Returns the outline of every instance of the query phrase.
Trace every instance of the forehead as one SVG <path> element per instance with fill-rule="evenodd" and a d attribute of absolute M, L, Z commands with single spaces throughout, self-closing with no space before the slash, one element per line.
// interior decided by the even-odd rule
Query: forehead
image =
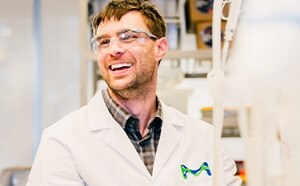
<path fill-rule="evenodd" d="M 144 19 L 140 12 L 134 11 L 132 11 L 127 13 L 119 20 L 115 20 L 113 16 L 111 19 L 100 23 L 97 29 L 97 35 L 100 34 L 100 35 L 105 34 L 114 34 L 123 29 L 130 28 L 141 28 L 145 30 L 149 30 L 148 29 L 144 21 Z"/>

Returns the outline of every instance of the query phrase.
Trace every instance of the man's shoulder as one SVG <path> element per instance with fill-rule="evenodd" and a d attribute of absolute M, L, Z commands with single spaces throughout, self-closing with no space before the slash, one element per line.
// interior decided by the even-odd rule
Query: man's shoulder
<path fill-rule="evenodd" d="M 54 133 L 69 131 L 76 128 L 81 127 L 78 125 L 81 125 L 85 123 L 87 119 L 87 106 L 84 106 L 80 108 L 69 113 L 51 125 L 47 127 L 44 131 L 47 132 L 56 132 Z"/>

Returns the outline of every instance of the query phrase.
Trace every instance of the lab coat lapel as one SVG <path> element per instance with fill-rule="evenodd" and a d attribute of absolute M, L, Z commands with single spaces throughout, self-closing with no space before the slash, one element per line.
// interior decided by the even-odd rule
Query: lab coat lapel
<path fill-rule="evenodd" d="M 122 128 L 120 126 L 113 118 L 109 112 L 105 104 L 100 90 L 89 103 L 88 106 L 88 126 L 91 131 L 98 132 L 103 132 L 103 130 L 109 130 L 104 140 L 107 145 L 108 146 L 116 151 L 118 155 L 123 156 L 127 159 L 129 163 L 131 163 L 137 167 L 140 171 L 138 172 L 143 172 L 146 176 L 151 177 L 148 171 L 133 145 Z"/>
<path fill-rule="evenodd" d="M 117 152 L 120 156 L 124 156 L 128 161 L 129 162 L 136 166 L 139 170 L 147 176 L 150 177 L 150 175 L 142 160 L 131 142 L 122 128 L 118 126 L 116 127 L 113 126 L 110 130 L 106 138 L 105 139 L 105 143 Z"/>
<path fill-rule="evenodd" d="M 172 115 L 169 111 L 166 105 L 162 104 L 163 106 L 163 114 L 164 112 L 162 130 L 160 139 L 157 152 L 155 158 L 153 173 L 153 177 L 157 176 L 162 168 L 167 162 L 174 152 L 175 150 L 178 146 L 180 139 L 180 128 L 184 127 L 183 126 L 182 123 L 179 123 L 179 120 L 175 118 L 175 114 L 173 117 Z"/>

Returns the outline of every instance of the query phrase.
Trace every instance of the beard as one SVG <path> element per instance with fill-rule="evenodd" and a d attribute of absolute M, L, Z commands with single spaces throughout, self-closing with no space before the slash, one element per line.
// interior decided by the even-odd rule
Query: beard
<path fill-rule="evenodd" d="M 117 80 L 112 80 L 106 77 L 103 77 L 109 88 L 113 94 L 121 99 L 126 100 L 130 100 L 142 98 L 144 96 L 150 91 L 155 91 L 156 80 L 154 67 L 148 67 L 147 70 L 146 70 L 142 72 L 138 72 L 126 78 L 129 78 L 129 81 L 121 85 L 116 85 L 115 82 Z"/>

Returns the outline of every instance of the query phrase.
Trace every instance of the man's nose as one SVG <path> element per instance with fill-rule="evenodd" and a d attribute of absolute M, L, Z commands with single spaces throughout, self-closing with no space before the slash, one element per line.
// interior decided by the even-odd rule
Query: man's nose
<path fill-rule="evenodd" d="M 110 54 L 113 55 L 119 54 L 124 52 L 125 51 L 123 47 L 121 42 L 116 38 L 112 38 L 110 42 L 109 51 Z"/>

